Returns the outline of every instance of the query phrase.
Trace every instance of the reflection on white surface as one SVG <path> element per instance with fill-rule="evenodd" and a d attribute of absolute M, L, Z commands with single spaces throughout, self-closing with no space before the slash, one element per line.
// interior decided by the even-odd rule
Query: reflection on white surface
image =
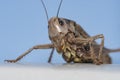
<path fill-rule="evenodd" d="M 99 65 L 89 64 L 44 64 L 38 65 L 34 64 L 36 65 L 24 64 L 1 64 L 0 67 L 0 80 L 69 80 L 67 79 L 74 80 L 89 80 L 87 79 L 92 80 L 120 80 L 120 65 L 113 65 L 109 64 L 101 65 L 97 66 Z"/>

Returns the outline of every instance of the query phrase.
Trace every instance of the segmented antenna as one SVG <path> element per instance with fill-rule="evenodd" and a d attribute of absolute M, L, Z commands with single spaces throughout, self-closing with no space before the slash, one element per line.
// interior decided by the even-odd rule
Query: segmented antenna
<path fill-rule="evenodd" d="M 43 1 L 44 0 L 41 0 L 42 4 L 46 14 L 47 20 L 48 22 L 49 19 L 47 10 L 45 5 Z"/>
<path fill-rule="evenodd" d="M 58 6 L 57 17 L 58 17 L 61 5 L 63 1 L 64 0 L 61 0 L 60 3 L 59 8 Z"/>

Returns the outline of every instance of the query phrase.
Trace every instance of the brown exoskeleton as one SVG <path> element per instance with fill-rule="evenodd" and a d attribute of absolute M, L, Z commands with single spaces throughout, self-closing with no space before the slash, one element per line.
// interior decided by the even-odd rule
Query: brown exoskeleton
<path fill-rule="evenodd" d="M 98 35 L 90 37 L 81 26 L 74 21 L 67 19 L 63 18 L 59 18 L 58 15 L 60 8 L 61 4 L 63 0 L 61 0 L 58 10 L 57 15 L 56 17 L 52 17 L 48 22 L 48 29 L 49 37 L 51 41 L 51 44 L 38 45 L 34 46 L 28 50 L 24 53 L 14 60 L 4 60 L 8 62 L 14 63 L 18 61 L 26 55 L 30 53 L 32 50 L 39 49 L 47 49 L 51 48 L 52 49 L 48 62 L 51 62 L 52 56 L 54 51 L 54 47 L 56 49 L 58 53 L 61 53 L 64 60 L 68 63 L 72 62 L 77 63 L 88 63 L 101 64 L 105 63 L 103 64 L 111 63 L 111 59 L 108 53 L 113 52 L 115 52 L 120 51 L 120 49 L 112 50 L 104 47 L 104 38 L 103 34 Z M 101 43 L 99 46 L 95 40 L 97 39 L 101 39 Z M 42 3 L 47 15 L 47 20 L 48 18 L 48 16 L 46 8 L 42 0 L 41 1 Z"/>

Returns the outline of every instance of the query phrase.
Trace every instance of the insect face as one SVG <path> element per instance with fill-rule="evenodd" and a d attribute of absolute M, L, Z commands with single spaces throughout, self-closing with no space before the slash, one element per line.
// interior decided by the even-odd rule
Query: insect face
<path fill-rule="evenodd" d="M 68 32 L 69 25 L 68 25 L 64 19 L 56 17 L 52 17 L 49 21 L 48 29 L 49 35 L 50 38 L 58 36 L 61 36 L 59 37 L 65 36 Z"/>

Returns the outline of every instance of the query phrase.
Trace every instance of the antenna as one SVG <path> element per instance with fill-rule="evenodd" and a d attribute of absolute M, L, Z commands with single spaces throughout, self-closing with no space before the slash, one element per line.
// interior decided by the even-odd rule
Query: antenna
<path fill-rule="evenodd" d="M 64 0 L 61 0 L 59 5 L 57 13 L 57 17 L 58 17 L 61 5 L 63 1 Z"/>
<path fill-rule="evenodd" d="M 48 22 L 49 19 L 47 10 L 45 5 L 43 1 L 44 0 L 41 0 L 42 4 L 46 14 L 47 20 Z"/>

